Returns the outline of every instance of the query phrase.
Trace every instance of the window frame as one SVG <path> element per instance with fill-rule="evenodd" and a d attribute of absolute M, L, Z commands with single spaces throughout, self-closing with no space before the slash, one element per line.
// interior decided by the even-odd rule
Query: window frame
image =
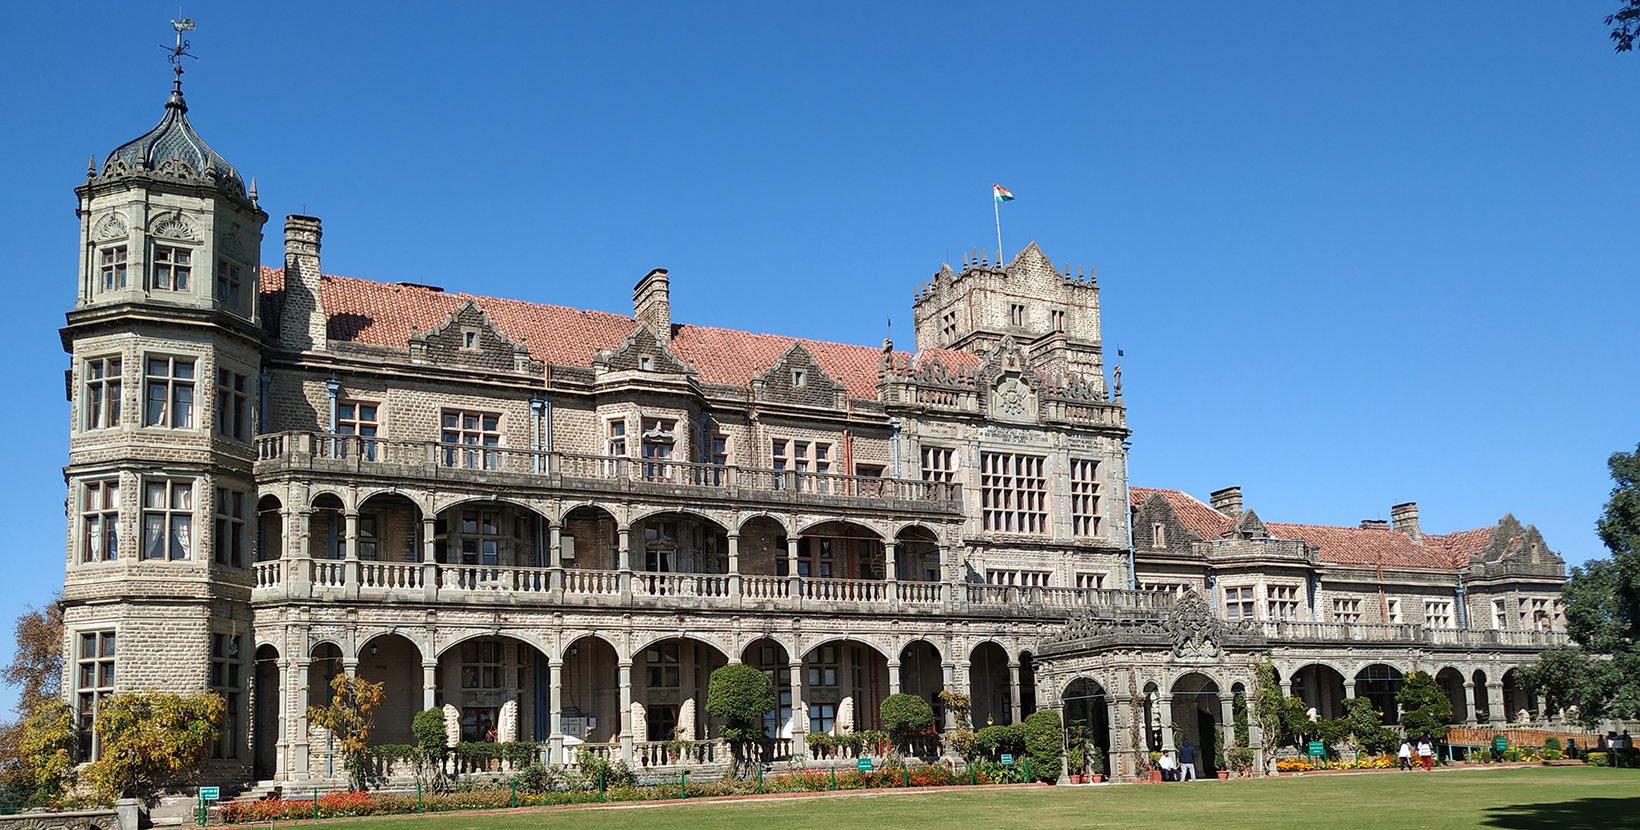
<path fill-rule="evenodd" d="M 502 444 L 505 435 L 503 413 L 457 408 L 447 408 L 440 411 L 440 442 L 442 449 L 441 457 L 446 467 L 465 469 L 499 470 Z M 455 418 L 455 426 L 450 426 L 451 418 Z M 468 426 L 469 418 L 474 425 Z M 467 441 L 473 437 L 477 441 Z"/>
<path fill-rule="evenodd" d="M 142 363 L 144 398 L 143 427 L 153 429 L 192 429 L 196 428 L 197 392 L 199 361 L 197 357 L 166 354 L 145 354 Z M 158 374 L 154 372 L 156 362 L 165 362 L 165 372 Z M 187 367 L 187 377 L 179 377 L 179 367 Z M 161 396 L 155 397 L 156 388 L 164 390 Z M 159 410 L 156 417 L 156 403 Z"/>
<path fill-rule="evenodd" d="M 363 460 L 372 461 L 377 460 L 377 440 L 368 440 L 382 437 L 381 403 L 360 399 L 346 399 L 338 402 L 337 409 L 337 435 L 356 435 L 360 440 L 360 452 Z M 363 415 L 366 409 L 370 409 L 371 417 L 367 418 Z M 441 411 L 441 434 L 443 420 Z"/>
<path fill-rule="evenodd" d="M 236 262 L 225 257 L 219 257 L 217 261 L 213 291 L 213 296 L 217 302 L 237 311 L 242 310 L 243 283 L 240 276 L 241 266 Z"/>
<path fill-rule="evenodd" d="M 129 260 L 128 245 L 120 244 L 99 248 L 98 266 L 99 270 L 98 283 L 100 293 L 124 290 L 129 286 Z"/>
<path fill-rule="evenodd" d="M 84 409 L 81 427 L 86 431 L 115 429 L 121 426 L 123 410 L 123 355 L 119 353 L 86 358 L 82 363 L 83 369 L 82 384 Z"/>
<path fill-rule="evenodd" d="M 194 497 L 198 482 L 193 479 L 174 479 L 158 477 L 142 479 L 142 500 L 140 509 L 142 518 L 142 542 L 139 554 L 142 561 L 192 561 L 195 557 L 196 538 L 194 533 L 196 501 Z M 161 518 L 159 543 L 161 555 L 149 556 L 155 541 L 149 522 L 155 517 Z M 150 504 L 150 497 L 154 487 L 160 487 L 163 494 L 162 505 L 157 507 Z M 187 504 L 178 507 L 178 487 L 186 488 L 182 500 Z M 174 536 L 179 527 L 185 532 L 181 542 Z M 175 555 L 180 546 L 183 555 Z"/>
<path fill-rule="evenodd" d="M 101 701 L 107 696 L 115 693 L 117 681 L 117 652 L 118 632 L 113 628 L 76 632 L 74 684 L 76 705 L 76 718 L 79 734 L 78 760 L 82 762 L 93 761 L 101 757 L 100 733 L 97 728 L 96 713 Z"/>
<path fill-rule="evenodd" d="M 238 739 L 240 711 L 246 677 L 244 654 L 244 634 L 213 632 L 211 636 L 209 688 L 223 696 L 226 706 L 219 738 L 212 746 L 211 755 L 213 759 L 235 760 L 239 758 L 240 743 Z"/>
<path fill-rule="evenodd" d="M 153 247 L 153 254 L 150 271 L 150 289 L 184 293 L 190 292 L 194 262 L 192 256 L 194 249 L 178 245 L 156 243 Z M 165 276 L 163 282 L 161 278 L 162 272 Z"/>
<path fill-rule="evenodd" d="M 216 406 L 215 431 L 218 436 L 241 443 L 250 443 L 254 426 L 250 391 L 250 372 L 240 372 L 237 367 L 219 362 L 216 368 Z"/>
<path fill-rule="evenodd" d="M 1101 532 L 1102 517 L 1100 510 L 1102 503 L 1102 485 L 1099 478 L 1100 466 L 1098 459 L 1069 458 L 1069 468 L 1068 482 L 1073 536 L 1084 537 L 1098 536 Z M 1165 547 L 1165 535 L 1156 547 Z"/>
<path fill-rule="evenodd" d="M 118 478 L 109 478 L 82 482 L 80 508 L 82 541 L 81 546 L 81 564 L 118 560 L 120 511 L 120 482 Z"/>
<path fill-rule="evenodd" d="M 1051 532 L 1048 478 L 1046 457 L 1011 451 L 982 452 L 980 461 L 981 525 L 983 532 L 1023 535 L 1044 536 Z"/>
<path fill-rule="evenodd" d="M 247 560 L 248 535 L 246 530 L 249 520 L 247 506 L 250 493 L 219 484 L 215 489 L 213 551 L 213 563 L 235 568 L 244 568 Z M 225 549 L 224 542 L 225 538 L 231 542 Z M 229 510 L 224 510 L 224 502 L 228 503 Z"/>
<path fill-rule="evenodd" d="M 926 481 L 948 483 L 956 481 L 959 474 L 960 454 L 957 449 L 935 445 L 925 445 L 920 448 L 919 458 L 921 467 L 921 480 Z"/>

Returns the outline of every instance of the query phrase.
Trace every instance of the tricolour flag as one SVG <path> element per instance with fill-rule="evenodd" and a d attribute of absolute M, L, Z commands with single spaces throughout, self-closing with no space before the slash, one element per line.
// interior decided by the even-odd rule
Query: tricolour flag
<path fill-rule="evenodd" d="M 993 184 L 994 196 L 996 202 L 1012 201 L 1014 198 L 1010 191 L 999 185 Z"/>

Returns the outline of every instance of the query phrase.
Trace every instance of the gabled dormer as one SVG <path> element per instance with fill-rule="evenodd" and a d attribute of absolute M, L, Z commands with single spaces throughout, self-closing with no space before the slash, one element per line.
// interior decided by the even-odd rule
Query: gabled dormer
<path fill-rule="evenodd" d="M 693 377 L 695 373 L 694 369 L 677 357 L 669 348 L 669 340 L 664 342 L 651 327 L 650 322 L 642 321 L 618 348 L 601 352 L 594 357 L 592 362 L 594 371 L 600 378 L 610 373 L 637 373 L 654 376 L 658 379 Z"/>
<path fill-rule="evenodd" d="M 498 327 L 474 300 L 468 299 L 435 327 L 425 332 L 413 331 L 408 343 L 412 360 L 442 366 L 476 368 L 507 372 L 528 373 L 537 365 L 532 359 L 525 343 L 513 340 Z"/>
<path fill-rule="evenodd" d="M 800 342 L 794 341 L 776 360 L 768 370 L 755 374 L 751 383 L 757 400 L 830 408 L 839 408 L 845 405 L 847 391 L 843 384 L 828 375 L 811 352 Z"/>

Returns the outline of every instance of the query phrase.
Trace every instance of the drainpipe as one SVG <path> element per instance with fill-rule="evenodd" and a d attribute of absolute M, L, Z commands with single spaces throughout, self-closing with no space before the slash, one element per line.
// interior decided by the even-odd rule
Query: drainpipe
<path fill-rule="evenodd" d="M 543 415 L 545 403 L 541 398 L 532 398 L 529 403 L 534 419 L 531 440 L 531 449 L 534 454 L 532 464 L 533 470 L 537 475 L 544 472 L 539 453 L 541 449 L 543 426 Z"/>
<path fill-rule="evenodd" d="M 1466 592 L 1463 580 L 1463 574 L 1460 569 L 1457 573 L 1457 585 L 1456 589 L 1457 607 L 1458 611 L 1457 616 L 1458 628 L 1468 628 L 1467 621 Z"/>
<path fill-rule="evenodd" d="M 329 413 L 329 433 L 333 436 L 338 432 L 338 394 L 342 385 L 334 377 L 326 382 Z M 336 445 L 334 437 L 329 439 L 330 455 L 334 458 Z"/>
<path fill-rule="evenodd" d="M 553 401 L 550 395 L 543 395 L 542 399 L 543 403 L 542 412 L 543 436 L 542 451 L 549 453 L 554 452 L 553 413 Z"/>
<path fill-rule="evenodd" d="M 267 434 L 269 422 L 268 405 L 268 395 L 273 375 L 265 371 L 260 374 L 259 397 L 259 434 Z"/>
<path fill-rule="evenodd" d="M 893 477 L 897 479 L 901 477 L 900 468 L 901 464 L 900 459 L 900 437 L 901 423 L 898 419 L 891 421 L 891 438 L 893 453 Z"/>
<path fill-rule="evenodd" d="M 1318 613 L 1316 605 L 1316 593 L 1319 581 L 1317 577 L 1312 576 L 1308 578 L 1308 601 L 1310 608 L 1311 622 L 1318 622 Z"/>
<path fill-rule="evenodd" d="M 709 437 L 709 414 L 703 413 L 700 419 L 700 431 L 699 460 L 701 464 L 709 464 L 713 461 L 710 456 L 711 449 L 711 445 Z"/>
<path fill-rule="evenodd" d="M 1208 573 L 1206 579 L 1209 589 L 1210 595 L 1214 610 L 1213 614 L 1217 617 L 1218 609 L 1222 607 L 1219 602 L 1219 598 L 1217 584 L 1217 575 L 1213 573 Z"/>

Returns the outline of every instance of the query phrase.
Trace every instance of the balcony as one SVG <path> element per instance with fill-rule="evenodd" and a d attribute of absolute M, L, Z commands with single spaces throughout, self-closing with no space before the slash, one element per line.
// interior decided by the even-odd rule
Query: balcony
<path fill-rule="evenodd" d="M 958 516 L 962 509 L 961 486 L 955 483 L 842 475 L 557 452 L 288 431 L 258 437 L 255 473 L 259 477 L 295 472 L 335 476 L 365 476 L 466 485 L 509 486 L 573 492 L 584 495 L 649 496 L 666 499 L 722 500 L 790 507 L 849 508 L 879 512 Z"/>
<path fill-rule="evenodd" d="M 570 607 L 676 611 L 748 610 L 875 614 L 961 614 L 1010 617 L 1064 617 L 1081 610 L 1115 618 L 1154 617 L 1171 605 L 1174 596 L 1166 592 L 982 585 L 966 583 L 845 579 L 727 574 L 692 574 L 562 568 L 506 567 L 343 560 L 290 559 L 255 563 L 253 601 L 307 600 L 414 601 L 459 605 L 508 605 L 548 609 Z"/>
<path fill-rule="evenodd" d="M 1566 633 L 1553 631 L 1446 628 L 1429 628 L 1415 624 L 1364 624 L 1279 621 L 1267 620 L 1260 623 L 1265 637 L 1271 641 L 1328 643 L 1368 642 L 1392 644 L 1400 643 L 1464 648 L 1469 647 L 1506 647 L 1539 649 L 1568 645 L 1571 641 Z"/>

